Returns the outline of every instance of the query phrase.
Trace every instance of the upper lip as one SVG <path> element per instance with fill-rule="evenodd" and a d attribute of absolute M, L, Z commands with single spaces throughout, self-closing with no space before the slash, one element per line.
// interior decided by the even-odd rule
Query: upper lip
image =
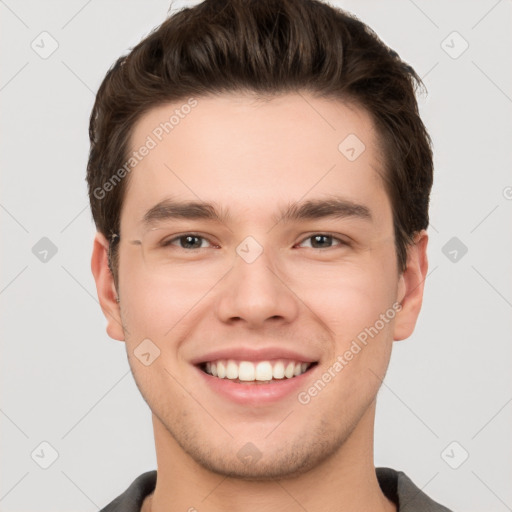
<path fill-rule="evenodd" d="M 301 362 L 311 363 L 319 361 L 318 359 L 299 352 L 281 347 L 269 347 L 256 349 L 248 347 L 230 347 L 232 348 L 219 349 L 191 359 L 191 363 L 195 365 L 213 361 L 230 359 L 242 361 L 263 361 L 275 359 L 286 359 Z"/>

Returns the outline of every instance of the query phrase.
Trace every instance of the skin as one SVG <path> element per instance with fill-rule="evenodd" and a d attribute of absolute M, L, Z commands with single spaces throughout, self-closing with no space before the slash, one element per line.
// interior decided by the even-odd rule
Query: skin
<path fill-rule="evenodd" d="M 406 271 L 398 273 L 391 206 L 379 174 L 383 171 L 374 124 L 362 108 L 302 93 L 282 95 L 260 103 L 247 93 L 198 98 L 198 105 L 133 169 L 122 209 L 118 290 L 107 267 L 107 241 L 100 232 L 95 237 L 91 266 L 110 338 L 125 342 L 131 368 L 138 387 L 152 412 L 158 468 L 156 490 L 144 503 L 143 511 L 304 511 L 394 511 L 397 507 L 380 492 L 373 461 L 373 442 L 376 396 L 389 362 L 393 342 L 410 337 L 420 311 L 427 268 L 427 233 L 422 231 L 409 248 Z M 365 327 L 371 326 L 397 302 L 403 309 L 306 405 L 300 403 L 295 392 L 273 404 L 244 406 L 220 396 L 199 380 L 190 361 L 212 349 L 246 345 L 257 347 L 276 345 L 312 355 L 318 363 L 304 390 L 325 372 Z M 232 217 L 225 224 L 201 220 L 176 220 L 176 233 L 198 232 L 208 240 L 192 255 L 176 241 L 172 263 L 163 271 L 147 248 L 129 243 L 142 237 L 141 219 L 148 209 L 170 195 L 181 200 L 215 201 L 221 209 L 229 209 Z M 335 193 L 369 208 L 373 221 L 352 217 L 277 224 L 272 218 L 287 202 L 328 197 Z M 133 150 L 140 147 L 152 131 L 181 105 L 171 104 L 152 109 L 135 125 L 131 141 Z M 236 254 L 237 245 L 250 235 L 265 249 L 250 265 Z M 366 150 L 352 163 L 337 148 L 350 133 L 364 142 Z M 134 355 L 135 348 L 147 337 L 160 349 L 160 356 L 146 367 Z M 256 446 L 261 458 L 249 465 L 236 455 L 248 441 Z M 327 233 L 351 243 L 345 246 L 330 238 L 316 249 L 310 236 Z"/>

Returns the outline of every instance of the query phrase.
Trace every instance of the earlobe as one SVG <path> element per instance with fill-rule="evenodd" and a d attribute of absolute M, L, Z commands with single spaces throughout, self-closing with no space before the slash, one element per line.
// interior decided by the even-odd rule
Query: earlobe
<path fill-rule="evenodd" d="M 397 341 L 408 338 L 414 330 L 421 308 L 423 296 L 424 284 L 428 269 L 427 247 L 428 241 L 428 235 L 424 229 L 416 235 L 414 243 L 408 247 L 407 265 L 399 280 L 397 295 L 397 301 L 402 304 L 402 308 L 396 317 L 394 328 L 394 340 Z"/>
<path fill-rule="evenodd" d="M 117 294 L 113 277 L 108 265 L 108 253 L 109 243 L 105 236 L 101 233 L 97 231 L 94 241 L 91 263 L 91 269 L 95 280 L 98 297 L 102 311 L 107 321 L 107 334 L 115 340 L 124 341 L 124 331 L 122 325 L 120 313 L 120 307 L 117 301 Z"/>

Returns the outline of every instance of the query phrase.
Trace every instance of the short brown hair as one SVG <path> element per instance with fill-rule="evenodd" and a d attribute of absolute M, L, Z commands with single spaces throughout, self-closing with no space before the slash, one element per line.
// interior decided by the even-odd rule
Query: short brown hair
<path fill-rule="evenodd" d="M 106 192 L 104 186 L 127 161 L 131 134 L 135 124 L 148 110 L 164 103 L 182 101 L 188 98 L 239 91 L 269 97 L 283 93 L 303 91 L 322 97 L 352 102 L 369 112 L 375 124 L 384 158 L 384 183 L 392 208 L 398 269 L 402 272 L 406 267 L 407 249 L 417 232 L 428 227 L 428 207 L 433 178 L 431 140 L 419 115 L 415 92 L 422 83 L 416 72 L 380 40 L 371 29 L 352 15 L 317 0 L 206 0 L 196 6 L 183 9 L 172 15 L 125 56 L 119 58 L 107 73 L 99 89 L 90 119 L 90 150 L 87 173 L 91 210 L 98 231 L 109 237 L 119 233 L 121 209 L 128 176 Z M 113 247 L 111 268 L 117 285 L 117 250 Z"/>

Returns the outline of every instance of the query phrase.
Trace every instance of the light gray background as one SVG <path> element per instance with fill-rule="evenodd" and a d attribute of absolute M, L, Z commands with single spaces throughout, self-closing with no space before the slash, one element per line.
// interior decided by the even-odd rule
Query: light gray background
<path fill-rule="evenodd" d="M 129 370 L 124 344 L 108 338 L 90 270 L 90 257 L 94 233 L 84 181 L 88 147 L 88 118 L 98 86 L 110 65 L 166 17 L 169 1 L 65 1 L 0 0 L 2 62 L 0 79 L 2 176 L 0 206 L 2 237 L 0 300 L 2 311 L 1 401 L 0 406 L 1 449 L 0 506 L 1 511 L 94 511 L 106 505 L 144 471 L 156 468 L 150 410 L 140 396 Z M 455 511 L 512 511 L 512 449 L 511 322 L 512 296 L 510 259 L 512 198 L 511 151 L 512 137 L 511 2 L 506 0 L 458 1 L 424 0 L 344 1 L 336 4 L 357 14 L 424 77 L 429 96 L 420 98 L 421 111 L 435 144 L 435 183 L 432 197 L 429 253 L 430 271 L 426 286 L 423 309 L 413 337 L 396 343 L 388 374 L 380 393 L 376 424 L 375 464 L 403 470 L 428 494 Z M 51 56 L 44 60 L 30 46 L 39 41 L 46 30 L 60 45 Z M 59 251 L 44 264 L 31 251 L 43 236 L 54 242 Z M 469 250 L 454 263 L 441 249 L 456 236 Z M 44 440 L 58 452 L 58 458 L 47 470 L 38 466 L 52 455 Z M 470 456 L 457 470 L 449 467 L 460 462 L 466 450 Z M 454 31 L 470 44 L 468 49 L 455 59 L 465 43 Z M 184 4 L 176 1 L 173 10 Z"/>

